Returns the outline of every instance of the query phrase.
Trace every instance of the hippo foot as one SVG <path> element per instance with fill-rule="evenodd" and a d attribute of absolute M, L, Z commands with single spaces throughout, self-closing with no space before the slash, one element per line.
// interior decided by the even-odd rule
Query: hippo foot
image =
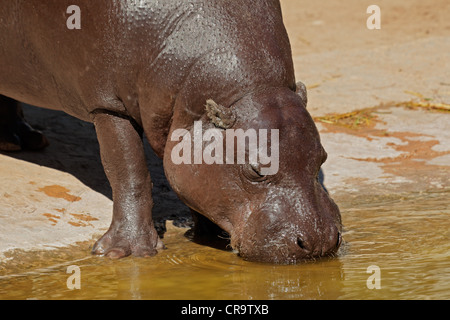
<path fill-rule="evenodd" d="M 22 148 L 29 150 L 39 150 L 43 149 L 49 145 L 47 138 L 43 134 L 43 133 L 33 128 L 25 121 L 21 121 L 18 125 L 18 135 L 20 139 Z"/>
<path fill-rule="evenodd" d="M 39 131 L 32 128 L 28 123 L 24 121 L 20 121 L 14 129 L 14 131 L 6 129 L 0 131 L 0 150 L 4 151 L 9 152 L 19 151 L 23 149 L 28 150 L 39 150 L 43 149 L 49 145 L 47 138 Z"/>
<path fill-rule="evenodd" d="M 17 135 L 10 132 L 0 132 L 0 151 L 13 152 L 22 150 L 19 137 Z"/>
<path fill-rule="evenodd" d="M 113 259 L 120 259 L 132 255 L 138 257 L 147 257 L 156 255 L 161 250 L 166 249 L 163 243 L 159 238 L 155 229 L 149 226 L 146 230 L 140 230 L 140 232 L 134 232 L 130 235 L 124 233 L 130 231 L 125 228 L 117 228 L 111 227 L 95 244 L 92 250 L 93 255 L 101 255 Z"/>

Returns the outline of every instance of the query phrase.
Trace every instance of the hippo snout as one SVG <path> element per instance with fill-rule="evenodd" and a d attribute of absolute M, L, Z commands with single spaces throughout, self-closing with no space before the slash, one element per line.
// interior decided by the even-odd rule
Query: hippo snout
<path fill-rule="evenodd" d="M 297 237 L 297 241 L 296 243 L 301 250 L 304 255 L 304 259 L 333 255 L 337 251 L 340 246 L 342 239 L 341 234 L 337 227 L 331 227 L 328 232 L 326 232 L 323 240 L 311 239 L 311 237 L 301 234 Z"/>
<path fill-rule="evenodd" d="M 291 264 L 306 260 L 310 260 L 334 255 L 340 247 L 342 241 L 339 209 L 331 200 L 321 203 L 320 209 L 307 204 L 301 199 L 296 199 L 294 206 L 277 202 L 264 205 L 261 209 L 251 213 L 243 228 L 239 243 L 234 247 L 239 251 L 239 255 L 247 260 L 280 264 Z M 292 210 L 293 206 L 297 210 Z"/>

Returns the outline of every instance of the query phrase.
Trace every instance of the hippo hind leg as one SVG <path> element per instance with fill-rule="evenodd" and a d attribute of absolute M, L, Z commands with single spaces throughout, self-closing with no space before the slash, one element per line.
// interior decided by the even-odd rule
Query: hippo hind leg
<path fill-rule="evenodd" d="M 15 100 L 2 95 L 0 95 L 0 150 L 10 152 L 15 151 L 19 151 L 23 149 L 30 150 L 39 150 L 48 146 L 48 141 L 44 135 L 39 131 L 32 128 L 25 120 L 21 104 Z"/>

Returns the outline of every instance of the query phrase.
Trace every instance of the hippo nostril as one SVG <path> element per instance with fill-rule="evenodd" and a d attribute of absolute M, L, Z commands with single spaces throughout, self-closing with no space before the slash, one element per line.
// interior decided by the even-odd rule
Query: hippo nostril
<path fill-rule="evenodd" d="M 297 244 L 301 249 L 305 250 L 305 246 L 302 240 L 303 239 L 297 238 Z"/>
<path fill-rule="evenodd" d="M 337 232 L 336 240 L 333 242 L 335 243 L 331 242 L 329 247 L 324 247 L 321 255 L 324 256 L 334 256 L 338 250 L 342 242 L 342 237 L 340 232 Z"/>
<path fill-rule="evenodd" d="M 342 236 L 340 232 L 338 232 L 336 247 L 337 248 L 339 248 L 342 242 Z"/>
<path fill-rule="evenodd" d="M 297 237 L 297 245 L 307 254 L 309 254 L 311 252 L 308 242 L 307 242 L 303 240 L 299 237 Z"/>

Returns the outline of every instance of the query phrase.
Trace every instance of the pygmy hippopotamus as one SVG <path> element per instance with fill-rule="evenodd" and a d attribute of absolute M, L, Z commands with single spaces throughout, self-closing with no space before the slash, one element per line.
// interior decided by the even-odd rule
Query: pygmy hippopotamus
<path fill-rule="evenodd" d="M 231 247 L 246 260 L 276 263 L 291 263 L 335 254 L 341 243 L 341 221 L 339 209 L 318 181 L 319 170 L 326 158 L 315 124 L 306 109 L 306 88 L 295 80 L 291 49 L 278 0 L 235 0 L 231 1 L 157 0 L 0 0 L 0 74 L 1 114 L 0 147 L 7 149 L 26 147 L 37 149 L 47 146 L 45 137 L 26 123 L 16 101 L 61 111 L 94 124 L 99 142 L 102 163 L 113 192 L 113 216 L 110 228 L 93 246 L 93 253 L 114 258 L 155 255 L 163 246 L 152 221 L 152 184 L 143 149 L 143 133 L 157 155 L 163 158 L 165 174 L 174 191 L 192 210 L 196 221 L 217 226 L 228 233 Z"/>

